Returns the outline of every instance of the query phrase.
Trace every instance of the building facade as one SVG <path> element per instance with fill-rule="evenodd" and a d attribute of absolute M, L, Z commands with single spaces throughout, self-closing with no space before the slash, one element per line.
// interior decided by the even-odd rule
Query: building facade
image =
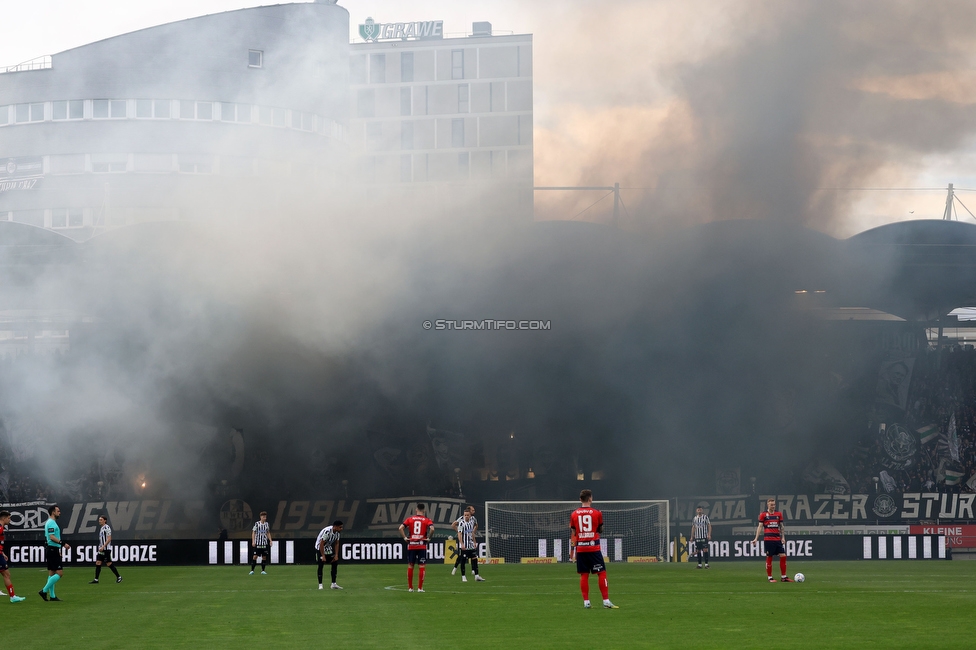
<path fill-rule="evenodd" d="M 265 191 L 268 183 L 314 182 L 335 177 L 348 158 L 345 136 L 348 100 L 348 12 L 329 2 L 276 5 L 215 14 L 145 29 L 76 48 L 0 74 L 0 219 L 58 230 L 76 239 L 85 239 L 101 228 L 148 221 L 201 218 L 216 211 L 274 211 L 274 193 Z"/>
<path fill-rule="evenodd" d="M 471 35 L 458 38 L 444 38 L 440 22 L 377 24 L 369 20 L 359 28 L 361 35 L 375 37 L 365 42 L 352 44 L 350 56 L 350 105 L 349 144 L 358 159 L 359 176 L 370 183 L 429 198 L 490 203 L 490 209 L 530 220 L 532 215 L 533 157 L 532 35 L 493 35 L 490 23 L 474 23 Z"/>
<path fill-rule="evenodd" d="M 383 202 L 392 197 L 415 200 L 422 209 L 481 205 L 491 213 L 529 221 L 532 216 L 532 42 L 530 35 L 492 35 L 489 23 L 476 23 L 473 34 L 457 38 L 445 37 L 441 22 L 371 25 L 369 42 L 349 43 L 349 14 L 332 0 L 320 0 L 230 11 L 166 24 L 120 35 L 0 71 L 0 220 L 47 228 L 82 242 L 103 229 L 149 221 L 204 219 L 215 214 L 275 216 L 297 205 L 290 198 L 318 200 L 337 185 Z"/>

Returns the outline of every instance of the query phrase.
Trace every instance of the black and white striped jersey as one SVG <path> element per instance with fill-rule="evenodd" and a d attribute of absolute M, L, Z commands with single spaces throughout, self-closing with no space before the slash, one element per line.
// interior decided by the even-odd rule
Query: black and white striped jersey
<path fill-rule="evenodd" d="M 693 519 L 693 529 L 694 539 L 698 541 L 707 541 L 709 537 L 709 533 L 710 521 L 707 515 L 703 515 L 698 516 L 696 515 Z"/>
<path fill-rule="evenodd" d="M 254 545 L 257 547 L 265 547 L 269 545 L 268 535 L 270 528 L 270 524 L 266 522 L 257 521 L 252 529 L 254 536 Z"/>
<path fill-rule="evenodd" d="M 324 542 L 324 547 L 322 553 L 325 555 L 334 555 L 334 545 L 339 540 L 341 533 L 334 530 L 333 526 L 330 525 L 320 531 L 315 542 L 315 547 L 317 551 L 320 545 Z"/>
<path fill-rule="evenodd" d="M 462 516 L 457 522 L 458 543 L 460 548 L 466 550 L 471 550 L 476 548 L 474 530 L 477 523 L 476 517 L 472 517 L 466 521 Z"/>
<path fill-rule="evenodd" d="M 101 528 L 99 532 L 99 548 L 104 548 L 106 551 L 111 549 L 111 545 L 109 541 L 112 534 L 112 530 L 108 524 L 104 524 Z"/>

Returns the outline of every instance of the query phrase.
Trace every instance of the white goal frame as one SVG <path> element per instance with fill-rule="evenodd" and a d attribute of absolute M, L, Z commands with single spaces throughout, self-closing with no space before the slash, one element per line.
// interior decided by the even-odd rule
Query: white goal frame
<path fill-rule="evenodd" d="M 498 530 L 500 511 L 518 510 L 520 506 L 539 506 L 538 516 L 562 517 L 556 528 L 548 527 L 544 534 L 538 530 L 526 537 L 533 540 L 537 534 L 540 541 L 545 538 L 552 542 L 566 538 L 568 545 L 569 529 L 569 517 L 572 511 L 582 506 L 578 501 L 489 501 L 485 503 L 485 533 L 486 553 L 488 558 L 496 557 L 492 551 L 494 539 L 496 552 L 501 551 L 500 537 L 509 534 Z M 669 550 L 670 538 L 670 501 L 665 499 L 647 500 L 614 500 L 594 502 L 593 507 L 603 512 L 605 526 L 609 525 L 609 529 L 600 537 L 607 540 L 607 554 L 611 561 L 627 561 L 627 557 L 618 557 L 624 542 L 619 540 L 633 540 L 638 536 L 622 534 L 614 529 L 615 523 L 615 514 L 620 512 L 628 506 L 635 510 L 651 506 L 659 506 L 659 510 L 656 524 L 659 536 L 658 548 L 645 550 L 646 555 L 641 557 L 656 557 L 665 562 L 671 561 Z M 498 557 L 505 557 L 506 562 L 519 559 L 506 557 L 499 552 Z M 561 559 L 568 562 L 568 552 Z M 634 548 L 634 543 L 628 543 L 627 548 Z M 619 544 L 616 549 L 609 545 L 613 543 Z M 525 511 L 525 515 L 530 515 L 532 511 Z"/>

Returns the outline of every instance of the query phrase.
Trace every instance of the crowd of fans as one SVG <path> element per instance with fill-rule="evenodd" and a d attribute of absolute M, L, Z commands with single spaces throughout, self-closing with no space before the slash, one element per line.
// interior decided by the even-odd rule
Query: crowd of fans
<path fill-rule="evenodd" d="M 906 408 L 902 411 L 885 408 L 874 408 L 870 413 L 866 430 L 852 453 L 844 473 L 853 492 L 956 491 L 976 492 L 976 406 L 976 351 L 953 346 L 940 351 L 930 350 L 919 353 L 915 359 Z M 897 447 L 898 430 L 911 437 L 910 442 L 902 435 L 903 446 Z M 893 443 L 898 453 L 892 454 Z"/>

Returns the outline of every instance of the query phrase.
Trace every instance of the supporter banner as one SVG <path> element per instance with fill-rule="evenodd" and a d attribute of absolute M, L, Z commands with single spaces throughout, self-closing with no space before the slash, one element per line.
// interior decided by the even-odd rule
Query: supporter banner
<path fill-rule="evenodd" d="M 137 543 L 119 543 L 112 550 L 112 559 L 121 567 L 127 565 L 200 565 L 207 564 L 208 556 L 208 543 L 204 540 L 154 540 Z M 45 566 L 45 547 L 41 542 L 23 543 L 12 542 L 7 544 L 5 552 L 12 567 L 23 566 Z M 81 566 L 94 566 L 97 550 L 97 544 L 80 543 L 72 545 L 70 549 L 62 549 L 62 561 L 66 568 Z"/>
<path fill-rule="evenodd" d="M 775 498 L 787 524 L 795 522 L 803 525 L 860 522 L 876 522 L 881 525 L 918 522 L 922 520 L 944 520 L 976 521 L 976 493 L 953 493 L 923 492 L 917 493 L 846 494 L 762 494 L 754 496 L 702 497 L 676 500 L 674 519 L 678 525 L 689 525 L 697 507 L 701 506 L 713 525 L 741 525 L 755 523 L 759 512 L 765 510 L 767 498 Z"/>
<path fill-rule="evenodd" d="M 792 559 L 813 560 L 854 560 L 862 558 L 862 538 L 858 536 L 813 536 L 804 538 L 788 539 L 785 545 L 787 556 Z M 711 561 L 764 561 L 765 556 L 763 542 L 754 543 L 751 538 L 728 538 L 717 538 L 709 542 L 709 546 Z M 686 538 L 680 537 L 670 543 L 670 557 L 675 558 L 675 541 L 678 543 L 678 555 L 681 561 L 695 561 L 694 548 L 689 552 Z"/>
<path fill-rule="evenodd" d="M 406 544 L 398 540 L 386 540 L 374 538 L 352 538 L 341 540 L 340 563 L 406 563 Z M 301 564 L 310 564 L 317 563 L 317 555 L 314 545 L 314 540 L 295 540 L 295 562 Z M 447 564 L 446 556 L 448 550 L 446 542 L 430 542 L 427 551 L 427 564 Z M 479 558 L 483 558 L 487 552 L 487 545 L 482 542 L 479 546 Z"/>
<path fill-rule="evenodd" d="M 378 531 L 396 531 L 404 519 L 413 514 L 418 503 L 424 503 L 426 508 L 426 515 L 434 521 L 435 527 L 449 527 L 460 515 L 464 506 L 467 502 L 459 499 L 428 497 L 404 497 L 393 499 L 373 499 L 367 500 L 368 523 L 367 529 Z"/>
<path fill-rule="evenodd" d="M 116 539 L 209 539 L 215 537 L 219 530 L 225 530 L 229 539 L 249 539 L 252 527 L 261 509 L 241 499 L 229 499 L 216 506 L 207 506 L 203 501 L 153 500 L 148 499 L 128 501 L 96 501 L 60 504 L 62 515 L 58 522 L 66 538 L 77 536 L 96 536 L 98 528 L 98 516 L 106 514 Z M 338 519 L 344 522 L 346 531 L 359 531 L 363 535 L 396 536 L 399 525 L 408 516 L 413 514 L 418 503 L 425 503 L 427 515 L 435 522 L 435 527 L 443 532 L 459 517 L 466 502 L 462 500 L 437 497 L 412 496 L 395 498 L 362 500 L 283 500 L 264 505 L 268 512 L 273 534 L 279 538 L 314 538 L 321 529 Z M 20 535 L 40 534 L 53 504 L 45 501 L 0 505 L 11 512 L 10 532 Z"/>
<path fill-rule="evenodd" d="M 35 501 L 26 503 L 8 504 L 1 504 L 0 508 L 7 510 L 11 513 L 11 520 L 6 529 L 13 532 L 43 531 L 44 525 L 48 518 L 50 507 L 55 504 L 44 501 Z"/>

